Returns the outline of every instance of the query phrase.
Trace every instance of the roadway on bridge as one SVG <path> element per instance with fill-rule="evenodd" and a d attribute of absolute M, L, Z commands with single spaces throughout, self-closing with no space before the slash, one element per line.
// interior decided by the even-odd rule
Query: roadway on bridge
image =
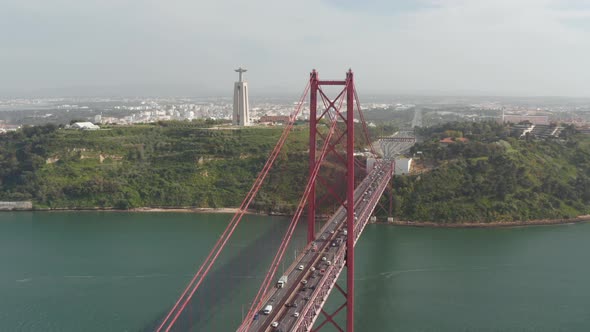
<path fill-rule="evenodd" d="M 288 275 L 288 280 L 284 288 L 273 287 L 264 298 L 263 305 L 255 315 L 248 331 L 290 331 L 299 319 L 303 319 L 300 315 L 301 309 L 308 304 L 320 282 L 321 278 L 329 266 L 335 262 L 334 258 L 339 250 L 345 250 L 348 231 L 346 227 L 346 209 L 341 206 L 320 231 L 316 240 L 307 245 L 304 250 L 295 260 L 283 275 Z M 355 206 L 355 211 L 363 211 L 372 196 L 378 194 L 375 189 L 385 175 L 383 163 L 378 163 L 375 167 L 359 185 L 354 192 Z M 268 305 L 273 305 L 272 313 L 267 315 L 263 314 L 263 308 Z M 276 327 L 271 326 L 273 322 L 279 323 Z M 364 217 L 368 218 L 370 214 Z"/>

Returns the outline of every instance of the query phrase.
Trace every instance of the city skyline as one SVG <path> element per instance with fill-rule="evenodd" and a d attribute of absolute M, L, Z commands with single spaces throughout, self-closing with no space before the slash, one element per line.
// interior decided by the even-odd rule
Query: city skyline
<path fill-rule="evenodd" d="M 534 96 L 557 96 L 590 97 L 590 92 L 586 87 L 590 74 L 590 40 L 586 37 L 590 31 L 590 0 L 557 1 L 547 0 L 491 1 L 433 0 L 388 2 L 373 0 L 360 5 L 353 1 L 301 1 L 279 5 L 269 1 L 174 2 L 148 3 L 139 0 L 91 2 L 59 0 L 51 3 L 33 0 L 25 2 L 10 1 L 4 5 L 0 20 L 11 28 L 0 32 L 3 48 L 0 58 L 0 96 L 92 96 L 96 95 L 231 96 L 231 85 L 234 80 L 232 69 L 242 64 L 253 70 L 248 80 L 257 88 L 251 91 L 252 96 L 298 94 L 312 69 L 317 69 L 323 78 L 339 77 L 349 67 L 355 71 L 359 87 L 367 94 Z"/>

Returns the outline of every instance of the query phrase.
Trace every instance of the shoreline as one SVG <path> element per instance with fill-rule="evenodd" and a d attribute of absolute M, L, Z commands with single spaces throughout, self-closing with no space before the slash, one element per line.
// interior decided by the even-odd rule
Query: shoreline
<path fill-rule="evenodd" d="M 162 207 L 143 207 L 128 209 L 100 208 L 95 208 L 41 208 L 26 210 L 12 210 L 15 211 L 48 212 L 119 212 L 126 213 L 130 212 L 151 213 L 167 212 L 180 213 L 207 213 L 234 214 L 240 209 L 236 208 L 198 208 L 172 207 L 168 208 Z M 254 211 L 247 211 L 246 214 L 260 214 Z"/>
<path fill-rule="evenodd" d="M 160 208 L 144 207 L 139 208 L 135 208 L 127 210 L 123 210 L 121 211 L 136 212 L 172 212 L 193 213 L 221 213 L 234 214 L 240 209 L 236 208 Z M 258 214 L 253 211 L 247 211 L 246 214 Z M 116 209 L 112 211 L 117 211 Z"/>
<path fill-rule="evenodd" d="M 141 207 L 129 209 L 101 208 L 103 207 L 84 207 L 82 208 L 41 208 L 0 210 L 0 212 L 120 212 L 124 213 L 131 212 L 150 213 L 154 212 L 157 213 L 161 212 L 166 213 L 166 212 L 179 213 L 203 213 L 234 214 L 238 212 L 240 208 L 207 208 L 185 207 Z M 287 216 L 287 214 L 277 213 L 265 213 L 257 212 L 254 210 L 247 210 L 244 214 L 253 215 L 276 216 Z"/>
<path fill-rule="evenodd" d="M 367 223 L 388 225 L 404 227 L 437 228 L 497 228 L 520 227 L 554 225 L 563 225 L 590 222 L 590 215 L 582 215 L 573 218 L 565 219 L 540 219 L 524 221 L 520 221 L 502 222 L 498 221 L 492 222 L 470 222 L 448 223 L 440 223 L 429 221 L 399 221 L 388 222 L 370 221 Z M 168 212 L 177 213 L 204 213 L 227 214 L 235 214 L 240 208 L 206 208 L 184 207 L 142 207 L 125 210 L 110 208 L 42 208 L 24 209 L 0 210 L 0 212 L 81 212 L 117 212 L 164 213 Z M 250 215 L 291 217 L 291 215 L 279 213 L 263 213 L 249 210 L 244 213 Z"/>
<path fill-rule="evenodd" d="M 565 219 L 542 219 L 523 221 L 501 222 L 498 221 L 486 223 L 480 222 L 445 223 L 425 222 L 418 221 L 414 222 L 410 221 L 376 222 L 375 223 L 406 227 L 440 228 L 509 228 L 533 226 L 558 225 L 563 225 L 590 222 L 590 215 L 582 215 L 573 218 Z"/>

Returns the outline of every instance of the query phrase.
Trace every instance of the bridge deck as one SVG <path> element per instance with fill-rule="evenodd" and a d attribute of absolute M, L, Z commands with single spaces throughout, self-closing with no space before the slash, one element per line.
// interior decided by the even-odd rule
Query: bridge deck
<path fill-rule="evenodd" d="M 283 274 L 288 276 L 288 280 L 284 288 L 272 287 L 264 297 L 263 305 L 254 317 L 250 317 L 253 321 L 248 331 L 310 331 L 322 307 L 345 264 L 346 240 L 348 233 L 346 226 L 346 211 L 345 207 L 340 207 L 319 232 L 317 239 L 306 246 L 304 250 Z M 393 161 L 384 161 L 376 164 L 376 166 L 358 186 L 354 193 L 355 205 L 355 244 L 361 234 L 393 173 Z M 272 312 L 268 316 L 262 313 L 263 308 L 269 304 L 273 306 Z M 274 322 L 279 322 L 277 327 L 270 326 Z M 302 271 L 297 268 L 303 266 Z"/>

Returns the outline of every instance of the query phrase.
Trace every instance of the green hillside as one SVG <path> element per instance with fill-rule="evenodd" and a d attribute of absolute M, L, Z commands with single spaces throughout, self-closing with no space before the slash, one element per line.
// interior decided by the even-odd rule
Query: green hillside
<path fill-rule="evenodd" d="M 234 207 L 239 206 L 282 132 L 283 128 L 217 129 L 212 122 L 168 122 L 150 125 L 138 125 L 127 127 L 112 127 L 97 131 L 66 130 L 51 125 L 25 128 L 18 132 L 0 136 L 0 200 L 32 200 L 36 208 L 92 208 L 97 207 L 125 209 L 135 207 Z M 290 205 L 298 199 L 305 183 L 305 172 L 300 171 L 307 168 L 307 127 L 296 126 L 276 163 L 268 184 L 263 189 L 254 207 L 292 210 Z"/>
<path fill-rule="evenodd" d="M 413 148 L 414 153 L 420 151 L 422 156 L 415 161 L 422 174 L 395 177 L 394 186 L 394 214 L 397 219 L 403 220 L 449 222 L 470 222 L 512 221 L 554 218 L 567 218 L 590 213 L 590 138 L 586 136 L 575 136 L 572 128 L 567 128 L 560 139 L 524 140 L 511 137 L 507 127 L 493 123 L 453 123 L 421 130 L 421 135 L 427 139 Z M 439 139 L 451 136 L 469 138 L 467 143 L 458 142 L 444 146 L 439 143 Z"/>
<path fill-rule="evenodd" d="M 32 200 L 35 208 L 110 208 L 127 209 L 137 207 L 238 207 L 282 132 L 282 127 L 230 129 L 212 121 L 192 121 L 104 128 L 98 131 L 68 130 L 51 125 L 32 127 L 0 136 L 0 201 Z M 393 210 L 394 218 L 401 220 L 447 222 L 482 222 L 574 217 L 590 212 L 590 138 L 574 134 L 573 128 L 568 128 L 560 139 L 520 140 L 510 136 L 509 128 L 493 123 L 451 123 L 435 127 L 420 129 L 418 134 L 425 139 L 412 149 L 419 174 L 395 177 Z M 305 124 L 295 127 L 260 193 L 251 207 L 262 212 L 293 213 L 305 185 L 308 169 L 308 129 Z M 336 182 L 335 192 L 344 192 L 338 186 L 344 170 L 337 164 L 329 162 L 322 172 L 323 178 Z M 466 137 L 468 141 L 442 145 L 439 140 L 445 137 Z M 362 131 L 358 128 L 357 149 L 363 149 Z M 328 213 L 331 209 L 330 194 L 322 206 Z M 320 185 L 318 198 L 327 190 Z M 371 131 L 383 132 L 385 127 L 381 126 Z M 389 205 L 383 197 L 383 206 Z"/>

